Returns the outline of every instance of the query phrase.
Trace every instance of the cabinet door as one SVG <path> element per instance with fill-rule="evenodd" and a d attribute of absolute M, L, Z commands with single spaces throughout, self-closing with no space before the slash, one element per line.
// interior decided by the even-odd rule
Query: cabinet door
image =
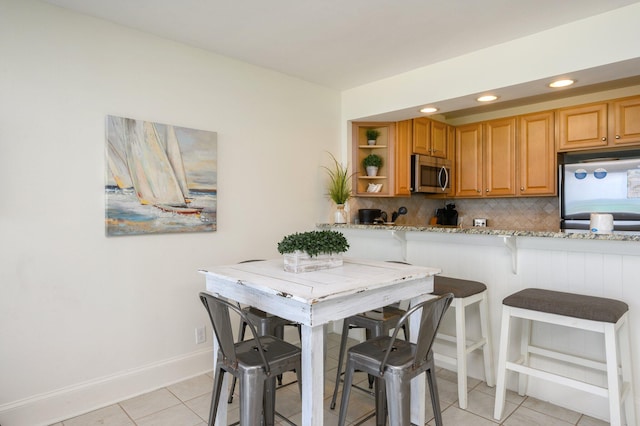
<path fill-rule="evenodd" d="M 455 196 L 460 197 L 478 197 L 482 196 L 482 123 L 462 126 L 456 128 L 455 149 Z"/>
<path fill-rule="evenodd" d="M 396 123 L 395 165 L 395 195 L 411 195 L 411 179 L 410 175 L 411 171 L 410 167 L 412 144 L 412 133 L 413 125 L 412 120 L 405 120 Z"/>
<path fill-rule="evenodd" d="M 558 110 L 558 122 L 559 130 L 558 151 L 567 151 L 579 149 L 607 146 L 607 103 L 603 104 L 595 104 L 572 108 L 567 108 Z"/>
<path fill-rule="evenodd" d="M 485 196 L 497 196 L 516 195 L 515 176 L 516 157 L 515 155 L 516 141 L 515 137 L 516 133 L 516 118 L 506 119 L 496 120 L 485 123 L 484 136 L 484 178 Z"/>
<path fill-rule="evenodd" d="M 614 145 L 620 145 L 640 142 L 640 97 L 620 100 L 612 103 L 613 117 L 613 133 L 611 143 Z"/>
<path fill-rule="evenodd" d="M 431 121 L 430 154 L 432 157 L 447 158 L 448 150 L 448 129 L 446 124 L 434 121 Z"/>
<path fill-rule="evenodd" d="M 431 155 L 429 150 L 430 146 L 430 120 L 426 118 L 417 118 L 413 120 L 413 134 L 412 145 L 413 153 L 417 154 L 426 155 Z"/>
<path fill-rule="evenodd" d="M 519 118 L 519 138 L 518 149 L 519 167 L 518 180 L 519 196 L 557 195 L 557 188 L 556 157 L 554 139 L 554 113 L 551 111 L 526 115 Z"/>

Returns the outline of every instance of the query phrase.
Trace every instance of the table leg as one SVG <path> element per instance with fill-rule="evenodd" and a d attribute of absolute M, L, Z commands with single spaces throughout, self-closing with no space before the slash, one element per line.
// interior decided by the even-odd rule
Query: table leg
<path fill-rule="evenodd" d="M 304 325 L 302 327 L 302 426 L 323 426 L 324 375 L 324 326 L 320 325 L 311 327 Z"/>
<path fill-rule="evenodd" d="M 425 400 L 426 381 L 424 375 L 420 375 L 412 380 L 411 385 L 411 424 L 424 425 L 426 422 L 426 405 Z M 410 335 L 410 341 L 416 343 L 419 332 L 419 321 L 416 321 L 411 318 L 409 319 Z M 411 299 L 410 307 L 412 307 L 435 296 L 426 294 Z"/>

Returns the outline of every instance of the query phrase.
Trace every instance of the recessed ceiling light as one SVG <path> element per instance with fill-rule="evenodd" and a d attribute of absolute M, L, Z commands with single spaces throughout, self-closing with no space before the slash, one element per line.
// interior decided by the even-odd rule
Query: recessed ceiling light
<path fill-rule="evenodd" d="M 482 102 L 488 102 L 496 100 L 498 97 L 494 95 L 485 95 L 477 98 L 477 101 Z"/>
<path fill-rule="evenodd" d="M 438 111 L 438 108 L 434 107 L 427 107 L 420 109 L 420 112 L 425 113 L 432 113 Z"/>
<path fill-rule="evenodd" d="M 563 80 L 558 80 L 553 82 L 549 84 L 549 87 L 555 88 L 559 88 L 569 86 L 575 83 L 575 81 L 570 79 L 561 79 Z"/>

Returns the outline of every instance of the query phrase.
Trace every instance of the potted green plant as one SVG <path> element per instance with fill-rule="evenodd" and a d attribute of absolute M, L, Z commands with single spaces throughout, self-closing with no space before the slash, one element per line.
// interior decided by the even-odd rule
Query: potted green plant
<path fill-rule="evenodd" d="M 352 174 L 348 174 L 348 165 L 346 166 L 341 165 L 333 155 L 329 153 L 334 163 L 332 168 L 322 166 L 326 169 L 329 176 L 328 195 L 336 204 L 334 223 L 347 223 L 347 216 L 344 207 L 345 202 L 351 197 L 351 180 Z"/>
<path fill-rule="evenodd" d="M 372 128 L 370 128 L 366 130 L 366 134 L 367 140 L 368 145 L 375 145 L 378 137 L 379 137 L 380 133 L 380 131 L 376 129 Z"/>
<path fill-rule="evenodd" d="M 368 176 L 377 176 L 378 168 L 382 166 L 383 162 L 382 157 L 376 154 L 369 154 L 363 161 L 363 165 L 365 168 Z"/>
<path fill-rule="evenodd" d="M 311 231 L 300 233 L 296 233 L 285 236 L 278 244 L 277 248 L 279 253 L 284 254 L 284 270 L 290 272 L 298 273 L 341 266 L 343 264 L 342 253 L 346 252 L 349 247 L 347 240 L 342 233 L 336 231 L 326 230 L 319 231 Z"/>

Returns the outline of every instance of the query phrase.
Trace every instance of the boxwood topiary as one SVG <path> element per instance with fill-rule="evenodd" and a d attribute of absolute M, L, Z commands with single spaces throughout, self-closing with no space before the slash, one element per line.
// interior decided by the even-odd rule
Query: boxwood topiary
<path fill-rule="evenodd" d="M 300 233 L 295 233 L 284 237 L 278 244 L 278 252 L 282 254 L 288 253 L 292 253 L 299 250 L 305 252 L 313 257 L 319 254 L 341 253 L 346 252 L 349 247 L 347 240 L 342 233 L 336 231 L 326 230 L 320 231 L 312 231 Z"/>

